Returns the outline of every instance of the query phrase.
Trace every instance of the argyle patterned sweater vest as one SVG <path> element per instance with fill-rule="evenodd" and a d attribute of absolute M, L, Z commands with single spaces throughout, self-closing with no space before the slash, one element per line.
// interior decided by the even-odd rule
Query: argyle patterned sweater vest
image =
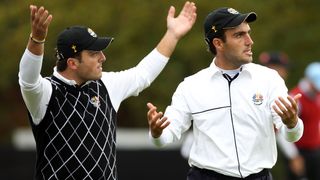
<path fill-rule="evenodd" d="M 37 151 L 36 170 L 35 179 L 40 180 L 44 179 L 49 180 L 96 180 L 100 179 L 107 180 L 117 180 L 116 157 L 116 113 L 112 105 L 106 88 L 101 80 L 92 81 L 81 87 L 77 87 L 66 84 L 57 78 L 53 76 L 48 78 L 52 85 L 53 91 L 45 116 L 39 125 L 34 125 L 30 116 L 31 124 L 36 143 Z"/>

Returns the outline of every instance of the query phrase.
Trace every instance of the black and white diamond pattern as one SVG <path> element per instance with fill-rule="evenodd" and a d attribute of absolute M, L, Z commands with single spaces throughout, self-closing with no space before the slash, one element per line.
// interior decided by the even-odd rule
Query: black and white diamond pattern
<path fill-rule="evenodd" d="M 43 179 L 53 180 L 57 179 L 70 180 L 95 180 L 99 179 L 108 180 L 113 180 L 117 179 L 116 160 L 116 114 L 110 102 L 105 86 L 99 81 L 94 81 L 83 87 L 74 87 L 66 85 L 53 77 L 52 81 L 54 89 L 53 92 L 54 97 L 50 101 L 49 107 L 43 123 L 40 127 L 34 126 L 37 132 L 41 132 L 38 138 L 35 132 L 35 137 L 44 141 L 37 141 L 38 153 L 43 154 L 38 156 L 37 168 Z M 99 97 L 99 105 L 91 103 L 90 99 L 95 96 Z M 39 129 L 45 127 L 43 131 Z"/>

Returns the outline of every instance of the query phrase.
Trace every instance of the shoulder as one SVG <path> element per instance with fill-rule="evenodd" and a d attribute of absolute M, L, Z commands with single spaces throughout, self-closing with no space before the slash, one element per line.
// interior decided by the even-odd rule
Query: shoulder
<path fill-rule="evenodd" d="M 210 73 L 209 68 L 204 68 L 206 69 L 203 69 L 189 76 L 185 77 L 182 83 L 185 84 L 196 85 L 194 84 L 199 83 L 199 81 L 202 81 L 206 79 L 210 76 Z"/>
<path fill-rule="evenodd" d="M 210 78 L 211 77 L 210 74 L 214 74 L 207 68 L 206 68 L 196 72 L 196 73 L 189 76 L 185 77 L 183 81 L 179 83 L 179 84 L 176 91 L 184 91 L 189 92 L 195 89 L 201 88 L 204 86 L 202 85 L 208 84 L 208 81 Z"/>

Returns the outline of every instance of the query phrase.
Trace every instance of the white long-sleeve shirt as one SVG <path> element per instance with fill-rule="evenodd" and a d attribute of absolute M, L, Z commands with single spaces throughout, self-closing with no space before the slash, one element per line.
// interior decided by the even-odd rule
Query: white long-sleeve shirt
<path fill-rule="evenodd" d="M 284 82 L 279 75 L 275 71 L 262 66 L 251 63 L 243 66 L 238 77 L 231 82 L 226 79 L 219 68 L 217 68 L 213 62 L 209 67 L 187 78 L 181 83 L 180 83 L 173 96 L 171 105 L 167 107 L 164 117 L 168 117 L 170 124 L 163 132 L 159 138 L 152 139 L 155 144 L 161 146 L 178 140 L 181 136 L 191 125 L 193 120 L 193 132 L 194 140 L 191 148 L 189 160 L 190 166 L 212 170 L 225 175 L 236 177 L 245 177 L 251 174 L 256 173 L 265 168 L 272 168 L 276 162 L 277 154 L 274 126 L 275 126 L 288 141 L 296 141 L 302 136 L 303 130 L 303 124 L 300 118 L 297 124 L 293 129 L 288 129 L 283 123 L 281 119 L 272 108 L 275 100 L 280 96 L 287 98 L 287 89 Z"/>
<path fill-rule="evenodd" d="M 144 89 L 149 86 L 152 81 L 156 78 L 165 66 L 168 61 L 168 58 L 164 56 L 155 49 L 147 55 L 137 66 L 127 70 L 119 72 L 104 72 L 101 79 L 107 88 L 113 106 L 116 111 L 118 110 L 121 102 L 125 99 L 131 96 L 136 96 Z M 52 91 L 52 86 L 49 81 L 40 75 L 43 60 L 43 56 L 38 56 L 33 54 L 27 49 L 26 49 L 21 59 L 19 73 L 19 82 L 23 98 L 35 124 L 39 124 L 46 112 Z M 77 83 L 73 80 L 70 80 L 65 78 L 57 72 L 55 68 L 53 75 L 70 85 L 74 85 Z"/>

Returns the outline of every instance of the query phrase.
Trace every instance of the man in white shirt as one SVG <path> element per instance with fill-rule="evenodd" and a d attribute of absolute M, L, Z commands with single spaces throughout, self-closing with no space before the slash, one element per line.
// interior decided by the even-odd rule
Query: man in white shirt
<path fill-rule="evenodd" d="M 147 114 L 151 139 L 157 146 L 162 146 L 180 139 L 182 134 L 188 130 L 192 123 L 194 141 L 190 152 L 188 161 L 191 168 L 187 176 L 188 180 L 226 180 L 240 179 L 271 180 L 272 176 L 269 170 L 276 164 L 277 154 L 275 132 L 275 127 L 289 141 L 297 141 L 303 134 L 303 122 L 297 117 L 298 112 L 297 101 L 301 95 L 297 95 L 293 98 L 289 96 L 284 82 L 277 72 L 271 69 L 252 63 L 252 48 L 253 42 L 250 35 L 251 30 L 249 24 L 258 18 L 254 12 L 243 14 L 232 8 L 219 8 L 208 15 L 204 24 L 205 38 L 210 50 L 215 57 L 210 66 L 193 75 L 186 78 L 181 82 L 173 95 L 171 105 L 167 107 L 165 113 L 157 112 L 157 108 L 149 102 L 147 105 L 149 109 Z"/>
<path fill-rule="evenodd" d="M 167 31 L 154 50 L 147 55 L 136 67 L 120 72 L 102 72 L 102 65 L 107 59 L 102 51 L 111 43 L 113 38 L 107 37 L 100 37 L 90 28 L 83 26 L 73 26 L 65 29 L 58 36 L 56 53 L 57 61 L 52 76 L 44 78 L 40 75 L 43 57 L 45 39 L 53 16 L 43 7 L 30 6 L 31 22 L 31 32 L 27 47 L 20 62 L 19 81 L 23 98 L 26 105 L 37 148 L 37 157 L 35 179 L 102 179 L 117 180 L 116 155 L 116 114 L 122 101 L 131 96 L 136 96 L 154 80 L 165 66 L 174 50 L 177 43 L 192 27 L 196 19 L 196 5 L 192 2 L 186 2 L 179 15 L 175 17 L 175 7 L 170 7 L 167 18 Z"/>

